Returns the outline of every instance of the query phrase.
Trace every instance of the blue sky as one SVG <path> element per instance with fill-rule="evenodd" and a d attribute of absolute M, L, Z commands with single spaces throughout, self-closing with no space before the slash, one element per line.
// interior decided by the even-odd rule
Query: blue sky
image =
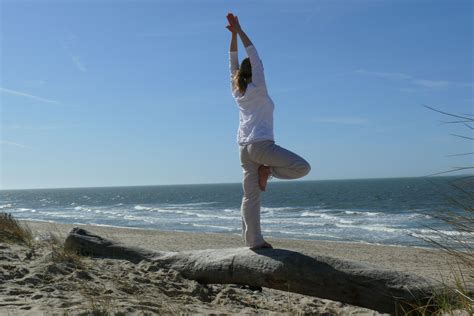
<path fill-rule="evenodd" d="M 440 123 L 445 117 L 424 108 L 424 104 L 455 113 L 472 113 L 474 105 L 473 88 L 473 1 L 402 0 L 398 1 L 85 1 L 1 1 L 1 184 L 1 189 L 239 182 L 242 176 L 236 141 L 238 110 L 230 94 L 228 78 L 228 52 L 230 33 L 225 27 L 227 12 L 235 13 L 258 50 L 264 64 L 269 92 L 275 104 L 275 135 L 277 143 L 305 157 L 313 167 L 306 180 L 421 176 L 472 163 L 472 156 L 446 157 L 447 155 L 472 151 L 472 142 L 449 135 L 453 133 L 469 135 L 467 127 Z M 239 43 L 240 59 L 246 54 Z"/>

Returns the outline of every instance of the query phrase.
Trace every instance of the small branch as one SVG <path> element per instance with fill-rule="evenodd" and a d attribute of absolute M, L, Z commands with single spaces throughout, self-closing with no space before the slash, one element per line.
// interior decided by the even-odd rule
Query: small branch
<path fill-rule="evenodd" d="M 470 140 L 474 140 L 474 138 L 466 136 L 455 134 L 450 134 L 450 135 L 466 139 Z"/>
<path fill-rule="evenodd" d="M 448 155 L 445 157 L 450 157 L 461 156 L 470 155 L 474 154 L 474 152 L 469 152 L 471 153 L 456 154 Z"/>
<path fill-rule="evenodd" d="M 470 129 L 473 130 L 474 128 L 474 127 L 471 126 L 465 122 L 463 122 L 463 126 L 464 125 Z"/>
<path fill-rule="evenodd" d="M 432 174 L 425 176 L 426 177 L 427 177 L 443 174 L 455 172 L 468 169 L 474 169 L 474 167 L 459 167 L 461 168 L 456 168 L 452 170 L 440 172 Z"/>
<path fill-rule="evenodd" d="M 440 121 L 440 123 L 447 124 L 465 123 L 469 123 L 473 121 L 470 120 L 463 120 L 459 121 Z"/>
<path fill-rule="evenodd" d="M 449 113 L 441 111 L 427 105 L 423 104 L 423 106 L 429 109 L 442 114 L 453 117 L 459 118 L 470 121 L 470 122 L 474 122 L 474 118 L 469 117 L 465 116 L 462 116 Z"/>

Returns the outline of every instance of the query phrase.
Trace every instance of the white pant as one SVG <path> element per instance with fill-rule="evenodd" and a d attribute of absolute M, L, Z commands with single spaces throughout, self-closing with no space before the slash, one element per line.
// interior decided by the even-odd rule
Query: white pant
<path fill-rule="evenodd" d="M 265 165 L 270 166 L 271 173 L 275 178 L 284 179 L 295 179 L 300 178 L 308 174 L 311 169 L 309 163 L 299 156 L 294 153 L 276 145 L 274 141 L 268 140 L 240 146 L 240 154 L 241 164 L 244 172 L 243 183 L 244 194 L 241 207 L 242 219 L 242 236 L 246 246 L 253 247 L 261 245 L 264 241 L 261 231 L 260 224 L 260 195 L 261 193 L 258 182 L 258 169 L 260 165 Z"/>

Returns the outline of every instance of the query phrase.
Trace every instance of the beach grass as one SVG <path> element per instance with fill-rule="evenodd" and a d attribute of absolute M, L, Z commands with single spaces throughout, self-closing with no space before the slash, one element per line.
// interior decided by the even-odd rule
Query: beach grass
<path fill-rule="evenodd" d="M 9 213 L 0 212 L 0 242 L 11 243 L 21 243 L 29 246 L 33 246 L 33 235 L 30 228 L 25 223 L 21 223 L 17 220 Z"/>
<path fill-rule="evenodd" d="M 441 190 L 438 189 L 436 183 L 432 182 L 433 186 L 437 191 L 446 200 L 457 210 L 457 212 L 441 210 L 431 216 L 439 220 L 451 228 L 457 234 L 447 234 L 433 227 L 427 226 L 438 238 L 421 237 L 423 240 L 446 253 L 450 259 L 449 264 L 451 272 L 451 276 L 455 283 L 449 282 L 443 278 L 442 274 L 440 273 L 442 285 L 441 291 L 435 292 L 431 301 L 438 314 L 454 315 L 461 311 L 467 315 L 474 315 L 474 300 L 472 290 L 468 288 L 465 279 L 465 274 L 468 270 L 463 270 L 461 266 L 467 267 L 471 273 L 474 271 L 474 250 L 473 246 L 474 238 L 474 175 L 459 177 L 448 184 L 451 194 L 447 194 Z M 462 118 L 462 121 L 450 122 L 456 124 L 461 123 L 472 131 L 474 120 L 474 116 L 470 114 L 466 114 L 458 115 L 442 111 L 425 105 L 426 108 L 442 114 L 448 117 Z M 472 170 L 474 166 L 470 166 L 458 167 L 438 173 L 435 175 L 463 171 Z M 471 137 L 453 134 L 451 135 L 473 141 Z M 453 156 L 472 155 L 473 153 L 450 155 Z M 418 306 L 419 309 L 427 306 Z"/>
<path fill-rule="evenodd" d="M 87 268 L 87 266 L 82 256 L 81 256 L 75 252 L 68 249 L 64 246 L 64 241 L 51 232 L 47 241 L 49 245 L 51 252 L 51 258 L 53 262 L 58 263 L 66 263 L 71 264 L 77 269 L 83 269 Z"/>

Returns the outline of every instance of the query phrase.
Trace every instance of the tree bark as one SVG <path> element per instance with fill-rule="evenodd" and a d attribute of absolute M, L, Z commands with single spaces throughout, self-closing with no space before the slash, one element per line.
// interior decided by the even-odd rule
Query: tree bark
<path fill-rule="evenodd" d="M 65 248 L 86 255 L 127 260 L 136 263 L 145 260 L 151 262 L 154 269 L 173 269 L 178 271 L 186 278 L 209 284 L 235 284 L 265 287 L 323 298 L 368 308 L 382 312 L 396 314 L 402 305 L 426 303 L 436 289 L 435 284 L 421 277 L 405 273 L 386 270 L 360 263 L 322 256 L 312 257 L 286 249 L 260 249 L 253 251 L 247 247 L 174 252 L 157 252 L 126 246 L 121 243 L 105 239 L 80 228 L 75 227 L 69 234 L 65 243 Z"/>

